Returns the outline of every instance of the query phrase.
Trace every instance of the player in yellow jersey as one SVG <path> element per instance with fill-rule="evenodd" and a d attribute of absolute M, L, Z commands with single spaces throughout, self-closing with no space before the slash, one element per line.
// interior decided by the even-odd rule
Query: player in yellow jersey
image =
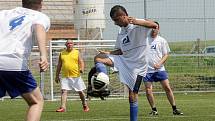
<path fill-rule="evenodd" d="M 73 48 L 73 42 L 72 40 L 69 40 L 65 43 L 66 47 L 67 48 L 60 53 L 57 68 L 56 72 L 56 76 L 55 80 L 57 84 L 58 83 L 60 82 L 61 86 L 61 107 L 55 111 L 58 112 L 64 112 L 66 111 L 66 107 L 67 95 L 68 90 L 72 90 L 73 89 L 79 93 L 80 98 L 82 102 L 84 112 L 88 112 L 89 110 L 89 108 L 85 99 L 85 95 L 83 91 L 84 89 L 85 91 L 86 87 L 81 77 L 81 73 L 83 73 L 84 69 L 84 62 L 78 50 Z M 59 76 L 62 69 L 62 75 L 61 73 L 62 78 L 61 80 Z"/>

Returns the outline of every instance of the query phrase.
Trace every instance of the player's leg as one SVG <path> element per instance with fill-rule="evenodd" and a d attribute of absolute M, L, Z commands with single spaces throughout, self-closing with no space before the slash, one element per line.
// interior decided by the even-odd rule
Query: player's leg
<path fill-rule="evenodd" d="M 43 97 L 38 87 L 36 89 L 31 92 L 22 94 L 22 96 L 27 103 L 29 107 L 27 111 L 26 120 L 27 121 L 39 121 L 40 119 L 43 107 L 43 103 L 44 103 Z"/>
<path fill-rule="evenodd" d="M 183 115 L 183 113 L 178 109 L 177 109 L 175 101 L 174 95 L 169 83 L 168 76 L 167 72 L 165 71 L 160 71 L 159 73 L 158 71 L 157 78 L 159 80 L 161 80 L 161 82 L 160 82 L 162 86 L 166 93 L 168 100 L 171 105 L 173 110 L 173 114 L 176 115 Z"/>
<path fill-rule="evenodd" d="M 61 92 L 61 107 L 65 109 L 66 109 L 66 105 L 67 99 L 68 91 L 64 89 L 62 89 Z"/>
<path fill-rule="evenodd" d="M 155 105 L 155 101 L 152 89 L 153 89 L 152 82 L 144 82 L 146 94 L 146 96 L 152 110 L 150 113 L 150 115 L 158 115 L 157 109 Z"/>
<path fill-rule="evenodd" d="M 70 80 L 70 85 L 69 83 L 70 87 L 71 88 L 72 88 L 77 92 L 78 92 L 79 95 L 82 102 L 84 112 L 88 112 L 89 110 L 89 109 L 85 96 L 84 91 L 86 88 L 85 84 L 82 78 L 81 77 L 78 77 L 74 78 L 69 78 Z"/>
<path fill-rule="evenodd" d="M 133 91 L 129 89 L 129 97 L 130 111 L 130 121 L 137 121 L 138 119 L 138 93 L 134 92 Z"/>
<path fill-rule="evenodd" d="M 135 84 L 133 88 L 133 92 L 128 86 L 129 90 L 129 96 L 130 112 L 130 121 L 137 121 L 138 119 L 138 94 L 141 83 L 143 79 L 143 76 L 138 75 L 136 79 Z"/>
<path fill-rule="evenodd" d="M 82 102 L 84 112 L 88 112 L 89 110 L 89 108 L 86 100 L 85 95 L 83 91 L 78 91 L 80 98 Z"/>
<path fill-rule="evenodd" d="M 167 79 L 165 80 L 164 80 L 160 82 L 162 86 L 166 93 L 169 103 L 173 106 L 177 105 L 175 103 L 174 95 L 169 83 L 169 80 Z"/>
<path fill-rule="evenodd" d="M 146 94 L 146 96 L 152 110 L 149 114 L 152 115 L 158 115 L 157 109 L 155 105 L 155 101 L 153 93 L 153 85 L 152 85 L 154 78 L 154 73 L 147 73 L 145 77 L 144 78 L 144 82 Z"/>
<path fill-rule="evenodd" d="M 173 114 L 176 115 L 183 115 L 183 113 L 178 109 L 177 109 L 174 96 L 173 92 L 170 86 L 169 81 L 167 78 L 166 80 L 164 80 L 160 82 L 162 86 L 166 93 L 168 100 L 171 105 L 173 110 Z"/>
<path fill-rule="evenodd" d="M 26 70 L 28 71 L 0 71 L 0 76 L 1 84 L 0 88 L 3 87 L 3 88 L 1 96 L 5 96 L 4 95 L 6 89 L 8 93 L 12 98 L 18 97 L 17 96 L 21 95 L 25 101 L 26 101 L 29 106 L 26 115 L 26 120 L 29 121 L 39 121 L 41 116 L 44 100 L 43 102 L 43 97 L 38 87 L 37 86 L 36 81 L 33 77 L 30 71 Z"/>
<path fill-rule="evenodd" d="M 67 95 L 68 91 L 64 89 L 61 89 L 61 104 L 60 108 L 55 111 L 58 112 L 65 112 L 66 110 L 66 109 Z"/>
<path fill-rule="evenodd" d="M 70 80 L 67 78 L 62 78 L 60 82 L 61 84 L 61 104 L 60 108 L 55 111 L 58 112 L 65 112 L 66 110 L 66 104 L 67 100 L 68 90 L 69 90 L 73 89 L 70 87 L 70 82 L 69 84 Z"/>
<path fill-rule="evenodd" d="M 107 74 L 107 70 L 105 66 L 105 65 L 109 66 L 113 66 L 113 63 L 110 58 L 107 58 L 109 57 L 105 54 L 100 54 L 96 55 L 94 59 L 96 70 L 96 71 L 100 73 L 101 72 L 102 72 L 106 74 Z"/>

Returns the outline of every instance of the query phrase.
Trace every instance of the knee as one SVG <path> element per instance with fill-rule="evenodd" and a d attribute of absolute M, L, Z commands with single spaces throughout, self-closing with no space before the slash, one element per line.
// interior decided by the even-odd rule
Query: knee
<path fill-rule="evenodd" d="M 171 87 L 167 86 L 165 86 L 164 89 L 166 93 L 171 93 L 172 91 Z"/>
<path fill-rule="evenodd" d="M 132 102 L 137 102 L 138 100 L 138 94 L 132 93 L 134 94 L 129 94 L 129 100 L 130 104 Z"/>
<path fill-rule="evenodd" d="M 94 62 L 99 62 L 103 63 L 104 61 L 107 57 L 107 55 L 105 54 L 101 54 L 101 53 L 97 55 L 94 57 Z"/>
<path fill-rule="evenodd" d="M 152 93 L 152 88 L 148 88 L 148 87 L 144 90 L 146 90 L 146 95 L 152 95 L 153 91 Z"/>
<path fill-rule="evenodd" d="M 28 100 L 28 105 L 30 106 L 35 105 L 39 105 L 41 108 L 43 106 L 44 102 L 43 96 L 42 95 L 40 96 L 35 97 L 30 100 Z"/>
<path fill-rule="evenodd" d="M 38 101 L 38 102 L 42 107 L 44 104 L 44 100 L 43 95 Z"/>
<path fill-rule="evenodd" d="M 94 58 L 94 62 L 100 62 L 101 60 L 100 55 L 96 55 Z"/>

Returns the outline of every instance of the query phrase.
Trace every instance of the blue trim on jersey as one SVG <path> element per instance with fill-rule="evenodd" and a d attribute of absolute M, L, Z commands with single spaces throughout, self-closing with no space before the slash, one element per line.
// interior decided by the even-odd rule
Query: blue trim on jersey
<path fill-rule="evenodd" d="M 13 98 L 14 98 L 25 93 L 27 93 L 33 91 L 37 86 L 37 84 L 30 71 L 29 70 L 27 71 L 0 71 L 0 97 L 2 97 L 6 95 L 6 91 L 12 99 Z"/>
<path fill-rule="evenodd" d="M 160 71 L 152 73 L 147 73 L 145 77 L 144 78 L 144 82 L 154 82 L 163 81 L 167 79 L 168 79 L 168 73 L 165 71 Z"/>

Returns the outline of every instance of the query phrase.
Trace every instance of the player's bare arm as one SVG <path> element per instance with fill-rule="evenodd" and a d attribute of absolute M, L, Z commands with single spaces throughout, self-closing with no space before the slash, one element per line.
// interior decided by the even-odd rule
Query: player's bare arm
<path fill-rule="evenodd" d="M 154 63 L 154 68 L 157 69 L 159 69 L 161 65 L 165 63 L 169 55 L 167 54 L 165 54 L 162 58 L 159 63 L 155 64 Z"/>
<path fill-rule="evenodd" d="M 78 61 L 80 68 L 80 73 L 83 73 L 84 72 L 84 68 L 85 66 L 84 61 L 81 55 L 80 54 L 79 52 L 79 60 L 78 58 L 79 63 Z"/>
<path fill-rule="evenodd" d="M 118 50 L 108 51 L 104 51 L 100 50 L 98 51 L 102 54 L 107 54 L 118 55 L 122 55 L 123 54 L 121 50 L 122 49 L 116 49 Z"/>
<path fill-rule="evenodd" d="M 146 28 L 151 28 L 155 29 L 158 28 L 158 25 L 152 21 L 148 20 L 137 19 L 133 17 L 128 17 L 128 20 L 130 24 L 138 25 L 148 27 Z"/>
<path fill-rule="evenodd" d="M 60 80 L 59 75 L 61 70 L 62 64 L 61 55 L 60 53 L 57 66 L 56 73 L 55 82 L 58 83 L 59 83 Z"/>
<path fill-rule="evenodd" d="M 39 49 L 40 53 L 40 60 L 39 64 L 41 71 L 46 71 L 48 68 L 49 64 L 47 60 L 47 56 L 46 43 L 46 33 L 45 29 L 42 25 L 36 24 L 35 27 L 35 35 L 38 42 Z"/>

